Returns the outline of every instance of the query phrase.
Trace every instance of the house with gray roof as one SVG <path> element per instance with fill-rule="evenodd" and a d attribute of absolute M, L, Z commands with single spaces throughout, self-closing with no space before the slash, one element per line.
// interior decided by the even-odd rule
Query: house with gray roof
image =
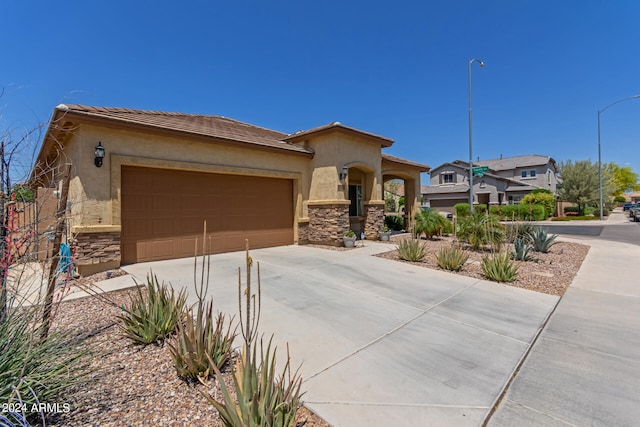
<path fill-rule="evenodd" d="M 557 165 L 555 160 L 549 156 L 537 155 L 522 155 L 524 156 L 507 157 L 473 162 L 472 167 L 485 167 L 489 169 L 480 176 L 474 176 L 473 185 L 474 204 L 498 205 L 517 204 L 526 194 L 536 189 L 546 189 L 555 194 L 559 180 L 557 173 Z M 422 189 L 423 205 L 438 209 L 443 212 L 453 213 L 455 204 L 469 202 L 469 162 L 458 160 L 440 165 L 432 169 L 430 173 L 430 185 Z"/>

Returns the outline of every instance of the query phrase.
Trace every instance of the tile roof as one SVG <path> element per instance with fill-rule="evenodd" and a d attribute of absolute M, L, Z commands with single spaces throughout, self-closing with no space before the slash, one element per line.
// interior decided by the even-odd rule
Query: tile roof
<path fill-rule="evenodd" d="M 421 172 L 427 172 L 431 169 L 428 165 L 415 162 L 404 159 L 383 153 L 381 155 L 383 160 L 388 160 L 388 161 L 414 167 L 420 169 Z"/>
<path fill-rule="evenodd" d="M 88 117 L 109 120 L 124 123 L 174 131 L 232 141 L 237 141 L 252 144 L 302 153 L 313 154 L 312 150 L 282 141 L 289 135 L 279 132 L 220 116 L 212 116 L 197 114 L 189 114 L 120 108 L 100 107 L 62 104 L 56 107 L 57 112 L 74 114 Z"/>
<path fill-rule="evenodd" d="M 297 142 L 303 140 L 309 135 L 326 133 L 337 130 L 364 137 L 379 143 L 384 147 L 388 147 L 392 145 L 394 141 L 392 139 L 344 125 L 339 122 L 334 122 L 307 130 L 296 132 L 287 136 L 284 140 L 286 141 Z"/>
<path fill-rule="evenodd" d="M 510 170 L 520 167 L 527 167 L 543 165 L 547 164 L 550 160 L 554 165 L 556 161 L 549 156 L 534 155 L 526 155 L 510 157 L 506 157 L 499 159 L 479 160 L 481 161 L 474 162 L 475 165 L 486 166 L 495 171 Z"/>

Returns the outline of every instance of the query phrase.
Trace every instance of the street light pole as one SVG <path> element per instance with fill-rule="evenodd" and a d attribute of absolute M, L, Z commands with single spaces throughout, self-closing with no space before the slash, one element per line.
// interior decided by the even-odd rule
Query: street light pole
<path fill-rule="evenodd" d="M 474 58 L 468 61 L 468 90 L 469 112 L 469 202 L 470 214 L 473 213 L 473 173 L 472 160 L 473 156 L 472 143 L 472 74 L 472 65 L 474 62 L 478 62 L 481 68 L 484 67 L 484 62 L 476 58 Z"/>
<path fill-rule="evenodd" d="M 598 127 L 598 162 L 599 184 L 599 208 L 600 220 L 603 221 L 603 196 L 602 173 L 601 150 L 601 120 L 600 122 L 601 113 L 608 109 L 610 107 L 621 102 L 632 99 L 640 98 L 640 95 L 636 95 L 628 97 L 616 101 L 606 106 L 602 109 L 597 111 Z"/>

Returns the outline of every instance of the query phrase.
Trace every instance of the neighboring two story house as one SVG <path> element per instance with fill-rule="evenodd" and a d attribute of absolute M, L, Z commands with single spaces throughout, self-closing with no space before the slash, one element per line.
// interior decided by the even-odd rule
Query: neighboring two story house
<path fill-rule="evenodd" d="M 484 172 L 483 176 L 474 176 L 473 185 L 474 204 L 499 205 L 519 203 L 522 197 L 535 189 L 546 189 L 555 194 L 558 183 L 556 160 L 548 156 L 534 155 L 525 155 L 513 157 L 502 157 L 490 160 L 479 160 L 473 163 L 473 167 L 487 167 L 488 171 Z M 469 202 L 469 162 L 457 160 L 445 163 L 431 170 L 430 185 L 422 190 L 423 200 L 424 205 L 446 212 L 453 213 L 455 204 Z"/>

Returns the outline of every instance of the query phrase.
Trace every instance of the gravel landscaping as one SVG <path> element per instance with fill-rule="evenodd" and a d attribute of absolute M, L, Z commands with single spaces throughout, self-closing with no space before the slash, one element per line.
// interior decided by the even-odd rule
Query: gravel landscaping
<path fill-rule="evenodd" d="M 116 316 L 122 312 L 121 306 L 129 301 L 133 289 L 109 293 L 107 298 L 90 297 L 64 302 L 59 306 L 53 328 L 70 329 L 77 336 L 85 339 L 92 352 L 92 366 L 95 372 L 87 383 L 76 390 L 64 400 L 71 405 L 71 412 L 48 416 L 48 426 L 140 426 L 157 425 L 168 426 L 201 425 L 220 426 L 221 422 L 216 411 L 201 394 L 207 392 L 216 397 L 221 395 L 217 382 L 213 378 L 205 385 L 185 382 L 177 376 L 166 345 L 141 346 L 133 344 L 123 336 L 116 323 Z M 559 241 L 547 254 L 533 253 L 537 261 L 520 262 L 517 279 L 508 285 L 561 296 L 572 281 L 588 251 L 589 246 Z M 422 262 L 412 263 L 427 268 L 439 269 L 434 255 L 443 247 L 453 245 L 453 237 L 444 237 L 425 241 L 427 254 Z M 469 260 L 459 274 L 486 280 L 480 266 L 480 260 L 491 251 L 470 252 Z M 329 427 L 328 423 L 304 407 L 298 413 L 298 426 Z M 92 276 L 70 283 L 73 290 L 123 273 L 117 270 Z M 394 250 L 377 256 L 402 262 Z M 223 370 L 226 384 L 231 384 L 231 369 L 228 364 Z M 393 236 L 396 242 L 405 236 Z"/>
<path fill-rule="evenodd" d="M 77 337 L 86 338 L 85 343 L 92 353 L 91 366 L 96 370 L 88 382 L 77 389 L 61 403 L 69 403 L 72 409 L 68 412 L 49 416 L 47 426 L 194 426 L 198 425 L 217 426 L 222 425 L 216 410 L 210 405 L 202 394 L 206 392 L 220 400 L 221 393 L 215 378 L 207 381 L 206 387 L 199 383 L 190 383 L 178 378 L 166 345 L 136 345 L 124 337 L 116 323 L 116 318 L 135 290 L 131 289 L 109 293 L 107 298 L 91 297 L 63 302 L 60 306 L 53 324 L 54 328 L 71 329 Z M 303 407 L 298 412 L 298 426 L 321 427 L 330 426 L 323 419 Z M 222 371 L 227 385 L 233 390 L 230 364 L 226 364 Z M 86 284 L 103 278 L 102 273 L 82 280 Z M 278 351 L 278 357 L 284 357 L 286 352 Z"/>
<path fill-rule="evenodd" d="M 553 295 L 562 296 L 574 278 L 589 250 L 589 246 L 576 243 L 557 241 L 551 248 L 549 253 L 530 252 L 537 261 L 516 262 L 519 266 L 516 280 L 505 284 Z M 452 272 L 439 268 L 436 259 L 436 255 L 441 248 L 450 246 L 456 242 L 453 236 L 436 237 L 432 240 L 423 240 L 426 246 L 426 254 L 422 262 L 412 262 L 411 264 L 481 279 L 488 280 L 483 274 L 480 263 L 483 257 L 491 254 L 491 250 L 471 251 L 468 245 L 462 244 L 462 249 L 467 249 L 470 256 L 462 270 L 458 272 Z M 379 254 L 378 256 L 403 262 L 408 262 L 401 260 L 396 251 Z M 401 239 L 407 238 L 407 235 L 393 236 L 396 243 Z"/>

